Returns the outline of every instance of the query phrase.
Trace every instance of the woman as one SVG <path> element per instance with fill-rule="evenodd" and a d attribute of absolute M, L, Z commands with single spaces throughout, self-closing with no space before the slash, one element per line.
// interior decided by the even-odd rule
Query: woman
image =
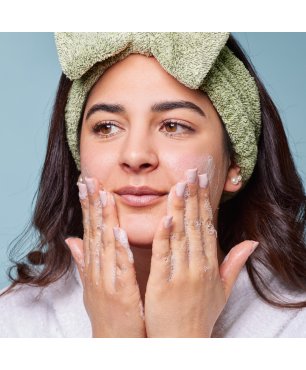
<path fill-rule="evenodd" d="M 21 261 L 16 261 L 17 278 L 12 276 L 13 284 L 1 297 L 1 336 L 188 337 L 253 337 L 306 336 L 306 302 L 305 197 L 303 187 L 294 165 L 280 118 L 270 98 L 235 40 L 226 33 L 212 34 L 102 33 L 86 35 L 56 34 L 59 56 L 64 73 L 61 78 L 52 117 L 48 146 L 33 223 L 40 233 L 39 244 Z"/>

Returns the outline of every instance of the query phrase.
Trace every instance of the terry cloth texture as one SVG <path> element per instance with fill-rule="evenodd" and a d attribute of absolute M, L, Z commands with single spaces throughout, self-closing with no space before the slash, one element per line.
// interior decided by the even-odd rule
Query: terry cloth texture
<path fill-rule="evenodd" d="M 83 109 L 90 90 L 107 68 L 132 53 L 138 53 L 148 56 L 154 56 L 165 70 L 183 84 L 192 89 L 200 89 L 206 92 L 221 117 L 235 150 L 235 161 L 241 168 L 241 174 L 244 186 L 252 174 L 257 158 L 257 147 L 261 126 L 261 117 L 259 93 L 254 79 L 241 61 L 225 46 L 230 33 L 181 32 L 113 32 L 91 33 L 55 33 L 55 40 L 59 58 L 64 74 L 73 81 L 69 94 L 65 112 L 66 128 L 69 147 L 78 168 L 80 171 L 80 158 L 77 132 L 82 116 Z"/>
<path fill-rule="evenodd" d="M 83 302 L 83 287 L 76 267 L 72 273 L 65 275 L 56 282 L 44 288 L 23 285 L 19 288 L 15 287 L 13 292 L 0 298 L 0 337 L 38 338 L 43 337 L 86 338 L 92 337 L 91 324 Z M 299 337 L 306 338 L 306 309 L 283 309 L 274 307 L 264 302 L 252 287 L 245 266 L 238 277 L 226 306 L 219 317 L 213 329 L 212 337 L 253 338 Z M 272 275 L 267 284 L 274 290 L 280 291 L 290 300 L 306 300 L 306 293 L 296 294 L 287 290 L 281 290 L 276 279 Z"/>

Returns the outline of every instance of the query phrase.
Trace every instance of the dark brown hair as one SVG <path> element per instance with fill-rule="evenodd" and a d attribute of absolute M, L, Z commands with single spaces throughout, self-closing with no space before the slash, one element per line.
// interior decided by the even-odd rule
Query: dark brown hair
<path fill-rule="evenodd" d="M 262 115 L 262 129 L 259 141 L 258 159 L 253 174 L 244 188 L 233 198 L 220 205 L 218 220 L 218 234 L 220 245 L 226 253 L 235 245 L 244 240 L 258 240 L 260 245 L 246 263 L 247 270 L 254 288 L 264 300 L 275 306 L 293 308 L 306 307 L 306 302 L 287 302 L 272 291 L 262 273 L 256 266 L 263 265 L 293 290 L 306 291 L 305 207 L 306 199 L 302 182 L 295 166 L 281 120 L 276 108 L 264 87 L 237 42 L 230 36 L 227 45 L 244 64 L 256 81 L 260 95 Z M 12 283 L 6 293 L 18 284 L 29 284 L 35 286 L 45 286 L 57 280 L 72 269 L 72 259 L 70 251 L 64 241 L 69 236 L 83 238 L 82 214 L 78 196 L 78 189 L 76 185 L 79 173 L 68 147 L 65 131 L 64 113 L 68 94 L 72 82 L 62 74 L 59 84 L 50 124 L 47 150 L 37 193 L 36 205 L 31 221 L 10 253 L 10 260 L 13 264 L 8 273 Z M 38 240 L 30 252 L 26 252 L 17 259 L 16 252 L 20 250 L 20 245 L 25 246 L 26 237 L 33 228 L 38 232 Z M 233 148 L 224 129 L 229 154 L 233 152 Z"/>

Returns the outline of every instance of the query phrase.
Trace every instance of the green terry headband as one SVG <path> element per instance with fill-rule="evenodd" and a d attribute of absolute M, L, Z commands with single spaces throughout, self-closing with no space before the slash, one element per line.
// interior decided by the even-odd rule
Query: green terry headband
<path fill-rule="evenodd" d="M 68 144 L 79 171 L 80 171 L 80 159 L 77 132 L 84 104 L 91 89 L 95 83 L 108 67 L 132 53 L 137 53 L 155 57 L 163 68 L 180 82 L 191 89 L 200 89 L 206 92 L 224 123 L 235 150 L 235 161 L 240 166 L 242 179 L 245 185 L 252 173 L 257 159 L 257 145 L 260 133 L 261 121 L 259 94 L 254 79 L 241 61 L 225 46 L 230 33 L 178 32 L 112 32 L 90 33 L 69 33 L 61 32 L 54 35 L 60 63 L 64 74 L 73 82 L 69 94 L 65 110 L 65 116 Z"/>

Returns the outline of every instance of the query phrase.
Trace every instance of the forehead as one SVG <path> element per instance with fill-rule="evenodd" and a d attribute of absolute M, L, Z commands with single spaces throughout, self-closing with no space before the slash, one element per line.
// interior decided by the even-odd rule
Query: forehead
<path fill-rule="evenodd" d="M 95 104 L 102 98 L 111 102 L 115 100 L 123 104 L 130 104 L 131 100 L 144 102 L 146 101 L 150 104 L 154 103 L 158 100 L 175 100 L 180 99 L 192 101 L 197 104 L 211 104 L 205 93 L 201 90 L 194 90 L 184 85 L 163 69 L 159 62 L 153 57 L 148 57 L 141 54 L 131 54 L 121 61 L 117 62 L 107 69 L 92 88 L 88 97 L 87 104 Z"/>

